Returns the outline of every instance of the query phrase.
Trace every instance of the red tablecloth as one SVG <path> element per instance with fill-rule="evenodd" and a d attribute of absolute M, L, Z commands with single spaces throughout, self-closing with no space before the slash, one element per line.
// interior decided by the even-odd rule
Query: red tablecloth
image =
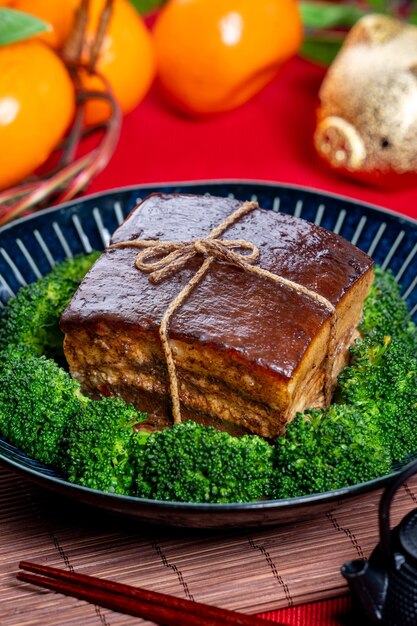
<path fill-rule="evenodd" d="M 213 118 L 193 119 L 181 115 L 171 109 L 155 87 L 136 110 L 124 118 L 120 142 L 111 162 L 105 171 L 95 179 L 89 191 L 93 192 L 132 184 L 215 179 L 247 179 L 288 183 L 329 191 L 379 205 L 417 218 L 417 187 L 387 192 L 379 189 L 363 186 L 337 176 L 318 161 L 312 143 L 318 89 L 324 74 L 324 69 L 296 58 L 284 67 L 277 78 L 250 102 L 238 109 Z M 340 617 L 347 609 L 350 600 L 344 598 L 270 613 L 264 617 L 293 626 L 338 626 L 342 623 Z"/>
<path fill-rule="evenodd" d="M 386 191 L 365 186 L 340 177 L 318 161 L 312 143 L 318 89 L 324 74 L 323 68 L 296 58 L 283 67 L 278 77 L 250 102 L 240 108 L 212 118 L 194 119 L 180 115 L 170 108 L 155 88 L 134 112 L 125 117 L 118 148 L 109 166 L 92 184 L 90 192 L 143 182 L 164 182 L 215 179 L 247 179 L 291 183 L 328 191 L 356 198 L 417 217 L 417 187 L 393 191 Z"/>

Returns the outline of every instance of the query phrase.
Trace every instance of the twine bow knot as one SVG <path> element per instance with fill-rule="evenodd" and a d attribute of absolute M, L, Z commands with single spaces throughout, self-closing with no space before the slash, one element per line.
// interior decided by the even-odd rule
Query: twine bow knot
<path fill-rule="evenodd" d="M 259 257 L 259 250 L 254 243 L 243 240 L 223 240 L 207 238 L 199 239 L 188 242 L 181 242 L 153 240 L 140 240 L 115 244 L 111 247 L 133 247 L 142 250 L 136 255 L 135 264 L 137 269 L 148 274 L 150 283 L 157 284 L 170 277 L 179 271 L 194 257 L 198 255 L 227 262 L 243 269 L 249 264 L 255 263 Z"/>

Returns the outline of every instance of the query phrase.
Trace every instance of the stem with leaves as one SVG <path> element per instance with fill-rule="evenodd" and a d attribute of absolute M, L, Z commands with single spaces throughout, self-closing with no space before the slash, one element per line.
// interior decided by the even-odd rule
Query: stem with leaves
<path fill-rule="evenodd" d="M 305 32 L 301 55 L 311 60 L 327 65 L 331 63 L 342 45 L 347 32 L 360 18 L 369 13 L 379 13 L 388 14 L 408 22 L 417 24 L 417 3 L 412 0 L 377 0 L 342 2 L 308 1 L 300 1 L 300 9 Z"/>

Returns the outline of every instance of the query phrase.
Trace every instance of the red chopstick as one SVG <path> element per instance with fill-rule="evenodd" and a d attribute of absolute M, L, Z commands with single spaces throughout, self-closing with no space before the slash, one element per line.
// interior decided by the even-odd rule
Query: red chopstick
<path fill-rule="evenodd" d="M 53 567 L 23 561 L 19 563 L 20 570 L 17 574 L 18 579 L 27 582 L 80 599 L 123 613 L 150 620 L 166 626 L 217 626 L 227 625 L 234 626 L 263 626 L 271 621 L 207 605 L 179 598 L 165 594 L 131 586 L 83 574 L 70 572 Z M 274 626 L 280 626 L 275 621 Z"/>

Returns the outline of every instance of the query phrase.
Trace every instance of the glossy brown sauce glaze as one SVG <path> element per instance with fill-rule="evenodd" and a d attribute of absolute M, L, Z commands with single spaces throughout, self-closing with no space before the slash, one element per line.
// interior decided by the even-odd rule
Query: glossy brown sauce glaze
<path fill-rule="evenodd" d="M 293 289 L 216 260 L 206 275 L 171 319 L 169 329 L 170 337 L 188 342 L 198 341 L 272 371 L 286 378 L 291 378 L 311 342 L 330 315 L 329 311 L 320 303 Z M 256 209 L 231 227 L 221 237 L 225 239 L 245 239 L 257 245 L 260 252 L 259 266 L 314 290 L 336 305 L 361 276 L 372 267 L 372 260 L 364 253 L 338 235 L 303 220 L 280 213 Z M 157 333 L 162 317 L 168 306 L 195 273 L 202 261 L 197 257 L 175 275 L 156 285 L 149 283 L 148 275 L 136 269 L 134 265 L 137 249 L 110 249 L 102 255 L 81 285 L 61 320 L 63 332 L 68 332 L 85 324 L 92 326 L 104 322 L 111 326 L 128 325 Z M 114 234 L 112 243 L 137 239 L 152 239 L 184 241 L 205 237 L 241 204 L 239 200 L 209 196 L 158 195 L 145 199 Z"/>

